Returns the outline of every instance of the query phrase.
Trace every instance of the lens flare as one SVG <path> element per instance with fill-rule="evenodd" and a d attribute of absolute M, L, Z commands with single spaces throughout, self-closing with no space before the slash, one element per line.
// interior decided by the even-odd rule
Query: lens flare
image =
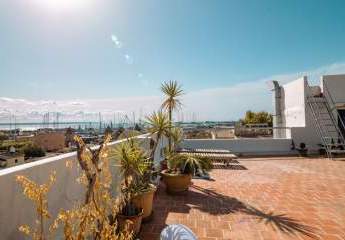
<path fill-rule="evenodd" d="M 41 7 L 42 7 L 54 10 L 67 10 L 80 9 L 85 8 L 90 6 L 92 2 L 92 0 L 35 0 L 35 3 Z"/>

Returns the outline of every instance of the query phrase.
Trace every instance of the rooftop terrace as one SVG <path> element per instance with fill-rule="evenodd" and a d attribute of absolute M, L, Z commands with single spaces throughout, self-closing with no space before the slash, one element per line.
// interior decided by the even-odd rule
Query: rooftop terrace
<path fill-rule="evenodd" d="M 186 195 L 174 196 L 167 195 L 162 183 L 155 197 L 154 206 L 154 219 L 149 223 L 142 225 L 141 239 L 148 240 L 157 239 L 162 229 L 168 224 L 179 223 L 184 224 L 193 230 L 201 240 L 205 239 L 214 240 L 227 239 L 245 240 L 282 239 L 317 239 L 340 240 L 345 238 L 345 162 L 318 158 L 280 157 L 273 158 L 256 158 L 240 159 L 229 167 L 214 169 L 211 173 L 212 181 L 194 179 L 190 190 Z"/>

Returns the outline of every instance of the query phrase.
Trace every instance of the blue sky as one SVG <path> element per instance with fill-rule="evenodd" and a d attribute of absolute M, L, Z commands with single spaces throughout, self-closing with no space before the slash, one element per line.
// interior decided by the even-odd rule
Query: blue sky
<path fill-rule="evenodd" d="M 72 6 L 67 0 L 48 0 L 56 4 L 48 4 L 41 0 L 0 0 L 0 79 L 1 83 L 0 97 L 25 99 L 31 101 L 52 100 L 56 101 L 102 99 L 124 99 L 136 96 L 159 96 L 159 84 L 165 80 L 175 79 L 179 81 L 187 92 L 194 94 L 215 89 L 226 89 L 253 83 L 257 83 L 272 76 L 291 75 L 316 71 L 342 65 L 345 60 L 345 1 L 318 1 L 314 0 L 294 1 L 262 0 L 234 1 L 178 0 L 164 1 L 156 0 L 136 1 L 132 0 L 118 1 L 75 0 L 76 4 Z M 236 118 L 246 110 L 244 105 L 243 110 L 229 111 L 217 118 Z M 270 109 L 271 103 L 267 96 L 263 96 L 261 105 L 252 107 L 257 110 Z M 212 118 L 211 112 L 204 118 Z M 194 107 L 189 111 L 200 111 Z M 340 72 L 344 69 L 336 69 Z"/>

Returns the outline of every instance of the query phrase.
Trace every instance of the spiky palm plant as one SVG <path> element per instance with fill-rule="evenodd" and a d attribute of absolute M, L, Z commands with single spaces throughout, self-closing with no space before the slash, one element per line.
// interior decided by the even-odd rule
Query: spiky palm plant
<path fill-rule="evenodd" d="M 178 127 L 172 127 L 169 132 L 169 136 L 171 139 L 172 143 L 172 147 L 171 151 L 174 151 L 183 140 L 183 129 Z"/>
<path fill-rule="evenodd" d="M 133 196 L 137 194 L 145 187 L 141 181 L 145 172 L 148 170 L 149 166 L 147 163 L 147 156 L 145 152 L 141 147 L 137 139 L 131 138 L 127 138 L 127 140 L 116 147 L 113 153 L 116 160 L 120 162 L 120 170 L 122 175 L 124 179 L 122 186 L 122 191 L 124 194 L 126 205 L 124 206 L 123 213 L 127 216 L 132 216 L 137 214 L 137 208 L 133 205 L 132 200 Z"/>
<path fill-rule="evenodd" d="M 147 168 L 147 164 L 146 163 L 147 157 L 144 151 L 140 148 L 139 144 L 136 140 L 132 138 L 128 138 L 126 141 L 118 145 L 114 150 L 114 156 L 116 160 L 120 162 L 121 168 L 121 172 L 125 180 L 125 184 L 128 189 L 132 183 L 133 186 L 139 184 L 140 177 Z"/>
<path fill-rule="evenodd" d="M 210 158 L 201 156 L 197 156 L 193 154 L 181 153 L 171 152 L 171 153 L 167 155 L 169 170 L 172 173 L 177 173 L 190 174 L 194 175 L 198 172 L 202 172 L 203 173 L 211 170 L 212 166 L 212 162 Z"/>
<path fill-rule="evenodd" d="M 156 151 L 159 142 L 163 135 L 164 136 L 169 136 L 169 132 L 170 126 L 168 117 L 164 112 L 160 111 L 156 112 L 153 112 L 150 116 L 146 117 L 148 126 L 148 131 L 152 134 L 150 135 L 156 134 L 156 139 L 150 154 L 150 158 L 153 160 L 155 151 Z"/>
<path fill-rule="evenodd" d="M 162 104 L 161 108 L 166 110 L 168 111 L 169 123 L 170 128 L 172 128 L 172 115 L 173 111 L 180 107 L 181 107 L 182 104 L 179 98 L 179 97 L 183 95 L 183 91 L 181 87 L 182 86 L 177 83 L 177 81 L 166 81 L 168 82 L 164 82 L 161 86 L 161 90 L 165 96 L 166 98 Z M 171 151 L 172 143 L 172 141 L 170 137 L 169 138 L 169 151 Z"/>

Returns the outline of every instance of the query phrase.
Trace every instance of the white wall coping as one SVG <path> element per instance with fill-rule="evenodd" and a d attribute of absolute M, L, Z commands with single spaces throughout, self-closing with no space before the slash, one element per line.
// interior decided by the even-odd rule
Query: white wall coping
<path fill-rule="evenodd" d="M 254 141 L 277 140 L 293 140 L 290 138 L 230 138 L 218 139 L 214 139 L 208 138 L 210 139 L 185 139 L 182 141 L 211 141 L 209 140 L 216 141 L 225 141 L 223 140 L 230 141 L 246 141 L 250 140 Z"/>

